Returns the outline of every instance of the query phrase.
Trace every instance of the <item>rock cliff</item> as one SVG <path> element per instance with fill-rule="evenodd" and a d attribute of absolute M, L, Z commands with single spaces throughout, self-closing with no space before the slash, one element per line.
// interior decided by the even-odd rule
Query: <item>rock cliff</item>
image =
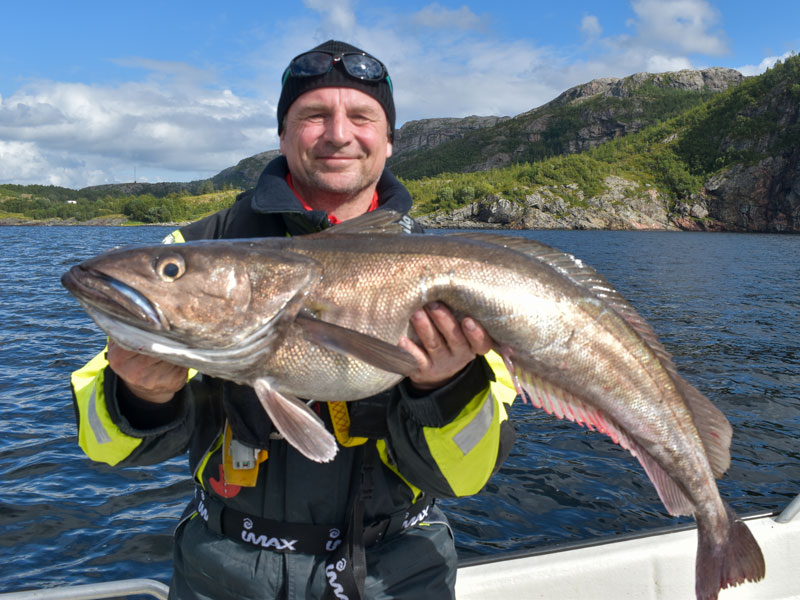
<path fill-rule="evenodd" d="M 463 118 L 437 118 L 409 121 L 403 124 L 395 133 L 395 138 L 393 144 L 393 158 L 397 158 L 415 151 L 431 149 L 443 143 L 463 137 L 470 132 L 491 127 L 510 118 L 491 116 L 486 117 L 476 116 L 470 116 Z"/>
<path fill-rule="evenodd" d="M 729 231 L 800 232 L 800 57 L 796 55 L 757 77 L 746 79 L 735 70 L 718 68 L 657 74 L 639 73 L 623 78 L 603 78 L 570 88 L 545 105 L 513 117 L 479 117 L 431 119 L 407 122 L 396 132 L 392 170 L 414 183 L 404 170 L 420 168 L 433 177 L 424 184 L 432 189 L 439 173 L 449 173 L 439 187 L 450 193 L 433 198 L 443 207 L 470 200 L 470 204 L 420 217 L 427 227 L 488 228 L 669 229 Z M 280 152 L 274 149 L 245 159 L 208 180 L 183 183 L 125 184 L 84 189 L 90 198 L 110 194 L 152 194 L 160 197 L 179 190 L 200 193 L 207 187 L 253 187 L 265 165 Z M 556 164 L 545 178 L 523 173 L 519 182 L 503 188 L 511 192 L 481 191 L 492 187 L 488 177 L 477 172 L 525 161 L 532 167 L 549 164 L 548 157 L 572 155 L 559 161 L 584 161 L 576 178 Z M 623 152 L 598 153 L 628 145 L 636 148 L 633 158 Z M 625 141 L 597 148 L 607 141 L 624 137 Z M 458 177 L 482 177 L 473 181 L 459 181 Z M 582 187 L 592 176 L 593 184 Z"/>
<path fill-rule="evenodd" d="M 800 147 L 783 155 L 767 157 L 750 166 L 740 164 L 710 178 L 704 185 L 705 199 L 704 205 L 715 229 L 750 232 L 800 233 Z M 678 222 L 687 228 L 702 227 L 703 222 Z"/>
<path fill-rule="evenodd" d="M 536 191 L 516 201 L 497 196 L 491 196 L 449 212 L 423 216 L 418 219 L 426 228 L 544 229 L 600 229 L 675 230 L 679 228 L 670 218 L 669 201 L 654 189 L 620 177 L 610 176 L 605 179 L 607 190 L 597 196 L 585 197 L 577 185 L 539 186 Z"/>

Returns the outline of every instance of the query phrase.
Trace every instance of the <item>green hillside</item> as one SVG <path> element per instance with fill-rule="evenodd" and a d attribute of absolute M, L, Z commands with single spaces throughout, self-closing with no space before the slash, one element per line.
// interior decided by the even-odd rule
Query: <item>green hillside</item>
<path fill-rule="evenodd" d="M 609 139 L 626 135 L 675 116 L 690 108 L 708 100 L 718 92 L 711 89 L 689 89 L 671 86 L 666 74 L 649 76 L 643 81 L 626 78 L 615 92 L 620 95 L 599 93 L 586 97 L 573 98 L 566 94 L 544 106 L 500 123 L 493 127 L 470 132 L 461 138 L 444 143 L 431 149 L 422 149 L 391 159 L 388 164 L 395 174 L 406 179 L 416 179 L 433 176 L 443 172 L 465 172 L 483 170 L 500 156 L 508 164 L 540 161 L 547 158 L 586 150 Z"/>
<path fill-rule="evenodd" d="M 404 182 L 414 196 L 417 215 L 455 208 L 492 194 L 511 199 L 521 199 L 538 186 L 571 186 L 562 195 L 578 203 L 578 189 L 585 196 L 594 196 L 604 190 L 606 177 L 614 175 L 651 186 L 677 200 L 699 192 L 710 175 L 737 164 L 749 165 L 768 156 L 773 156 L 797 147 L 800 133 L 796 114 L 787 116 L 800 105 L 800 57 L 794 56 L 757 77 L 750 78 L 734 88 L 698 102 L 693 107 L 637 133 L 618 138 L 583 153 L 551 157 L 545 160 L 514 165 L 507 168 L 475 173 L 448 173 L 420 179 L 405 178 Z M 665 102 L 657 113 L 666 114 L 684 100 L 672 104 Z"/>
<path fill-rule="evenodd" d="M 124 196 L 117 193 L 100 197 L 83 191 L 51 186 L 38 186 L 0 185 L 0 219 L 13 219 L 21 221 L 70 220 L 85 222 L 95 219 L 115 219 L 139 223 L 185 222 L 195 220 L 232 204 L 240 190 L 228 190 L 196 195 L 174 193 L 161 197 L 150 194 Z"/>

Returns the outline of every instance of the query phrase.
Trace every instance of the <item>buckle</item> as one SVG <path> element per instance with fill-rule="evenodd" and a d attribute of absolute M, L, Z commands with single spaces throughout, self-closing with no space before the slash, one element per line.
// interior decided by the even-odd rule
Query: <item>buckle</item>
<path fill-rule="evenodd" d="M 389 529 L 392 520 L 389 518 L 364 526 L 363 537 L 364 546 L 368 547 L 378 543 L 385 537 Z"/>

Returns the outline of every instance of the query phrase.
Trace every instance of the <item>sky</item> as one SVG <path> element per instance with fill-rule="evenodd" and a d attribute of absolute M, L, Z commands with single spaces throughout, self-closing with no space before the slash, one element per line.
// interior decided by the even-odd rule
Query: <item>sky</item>
<path fill-rule="evenodd" d="M 722 66 L 753 76 L 800 49 L 800 3 L 795 0 L 610 0 L 430 1 L 338 0 L 227 1 L 137 0 L 133 2 L 0 0 L 3 25 L 0 37 L 0 183 L 59 185 L 77 189 L 92 185 L 133 181 L 186 181 L 207 178 L 251 155 L 278 147 L 276 113 L 281 74 L 292 57 L 331 38 L 348 41 L 384 61 L 394 84 L 398 127 L 409 120 L 476 115 L 516 115 L 547 103 L 570 87 L 601 77 L 622 77 L 641 71 L 655 72 Z"/>

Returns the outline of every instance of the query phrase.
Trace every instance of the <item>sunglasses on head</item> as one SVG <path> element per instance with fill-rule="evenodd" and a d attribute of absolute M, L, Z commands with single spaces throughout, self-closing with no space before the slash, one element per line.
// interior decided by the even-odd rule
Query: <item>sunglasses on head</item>
<path fill-rule="evenodd" d="M 282 79 L 282 87 L 289 77 L 308 77 L 326 74 L 334 68 L 335 64 L 340 62 L 349 76 L 355 79 L 378 82 L 385 78 L 392 94 L 393 92 L 391 80 L 385 67 L 381 62 L 374 58 L 365 54 L 357 52 L 336 54 L 323 51 L 310 51 L 295 57 L 284 72 Z"/>

